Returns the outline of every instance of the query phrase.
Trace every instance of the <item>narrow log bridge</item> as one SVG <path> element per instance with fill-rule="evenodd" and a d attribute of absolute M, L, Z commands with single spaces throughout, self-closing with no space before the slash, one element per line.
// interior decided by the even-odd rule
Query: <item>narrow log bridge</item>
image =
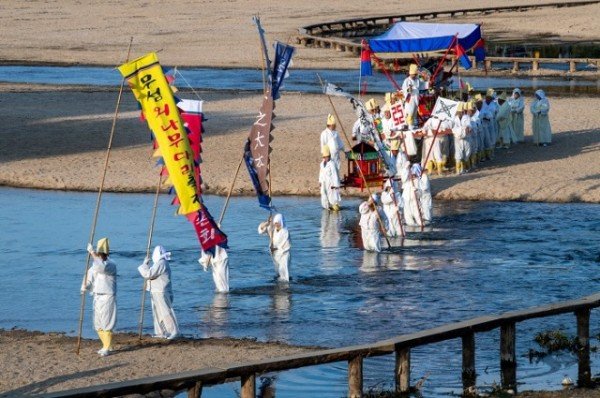
<path fill-rule="evenodd" d="M 578 352 L 578 387 L 591 386 L 591 367 L 590 363 L 589 324 L 591 310 L 600 306 L 600 292 L 580 299 L 505 313 L 498 316 L 484 316 L 423 331 L 400 336 L 370 344 L 331 349 L 220 368 L 208 368 L 181 373 L 94 386 L 48 394 L 47 398 L 67 397 L 72 398 L 121 396 L 131 394 L 147 394 L 160 391 L 180 391 L 187 390 L 189 398 L 200 398 L 203 387 L 240 380 L 240 398 L 254 398 L 256 394 L 256 375 L 344 361 L 348 363 L 348 397 L 361 397 L 363 389 L 363 358 L 395 354 L 395 381 L 396 391 L 401 394 L 408 394 L 410 390 L 411 349 L 422 346 L 454 339 L 462 339 L 462 382 L 465 396 L 473 391 L 476 384 L 475 361 L 475 334 L 500 328 L 500 377 L 503 388 L 516 390 L 517 381 L 516 326 L 518 322 L 568 313 L 573 313 L 577 324 Z"/>
<path fill-rule="evenodd" d="M 534 9 L 572 7 L 581 6 L 600 3 L 600 0 L 587 0 L 570 2 L 533 4 L 484 8 L 477 8 L 386 16 L 348 19 L 310 25 L 299 28 L 299 34 L 296 38 L 296 43 L 307 47 L 326 48 L 341 52 L 347 52 L 356 56 L 360 56 L 361 46 L 357 38 L 376 35 L 382 33 L 395 23 L 401 21 L 427 21 L 442 17 L 450 17 L 472 15 L 485 15 L 504 12 L 521 12 Z M 522 66 L 528 65 L 530 70 L 537 71 L 551 64 L 567 64 L 569 73 L 575 72 L 578 64 L 593 65 L 600 69 L 600 59 L 590 58 L 537 58 L 503 57 L 486 57 L 486 70 L 491 70 L 494 64 L 512 64 L 511 72 L 518 72 Z"/>

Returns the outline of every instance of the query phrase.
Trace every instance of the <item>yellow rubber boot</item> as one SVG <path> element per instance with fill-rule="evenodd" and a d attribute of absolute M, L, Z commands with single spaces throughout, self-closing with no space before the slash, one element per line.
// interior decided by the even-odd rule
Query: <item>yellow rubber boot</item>
<path fill-rule="evenodd" d="M 429 175 L 431 175 L 433 172 L 435 168 L 435 162 L 433 160 L 429 160 L 426 165 L 425 167 Z"/>
<path fill-rule="evenodd" d="M 100 329 L 96 331 L 98 332 L 97 333 L 99 337 L 99 338 L 102 343 L 104 349 L 108 347 L 107 344 L 107 338 L 106 333 L 104 330 Z"/>
<path fill-rule="evenodd" d="M 106 337 L 106 341 L 104 342 L 105 346 L 103 348 L 110 350 L 113 350 L 113 332 L 111 331 L 104 331 Z"/>
<path fill-rule="evenodd" d="M 444 162 L 437 162 L 436 165 L 437 173 L 438 175 L 442 175 L 445 166 Z"/>
<path fill-rule="evenodd" d="M 461 174 L 462 170 L 462 161 L 456 161 L 456 175 Z"/>

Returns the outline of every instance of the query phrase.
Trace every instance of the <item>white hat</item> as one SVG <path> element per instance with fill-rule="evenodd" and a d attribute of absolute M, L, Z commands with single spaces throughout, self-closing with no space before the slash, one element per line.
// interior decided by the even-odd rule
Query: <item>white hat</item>
<path fill-rule="evenodd" d="M 157 245 L 154 249 L 153 251 L 152 258 L 153 263 L 157 263 L 162 259 L 164 259 L 168 261 L 171 259 L 171 252 L 166 252 L 165 248 L 161 245 Z"/>
<path fill-rule="evenodd" d="M 272 219 L 273 224 L 278 223 L 280 224 L 282 228 L 285 227 L 285 221 L 283 215 L 280 213 L 276 213 L 273 217 L 273 221 Z"/>

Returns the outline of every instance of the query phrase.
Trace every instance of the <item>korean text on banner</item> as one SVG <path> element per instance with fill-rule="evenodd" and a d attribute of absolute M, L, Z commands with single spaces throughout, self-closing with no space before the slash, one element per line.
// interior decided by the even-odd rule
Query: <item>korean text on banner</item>
<path fill-rule="evenodd" d="M 169 84 L 166 79 L 156 53 L 150 53 L 142 57 L 128 63 L 121 65 L 118 69 L 127 81 L 141 107 L 150 128 L 158 145 L 170 178 L 181 205 L 180 212 L 186 214 L 197 211 L 201 208 L 200 201 L 196 189 L 196 182 L 194 176 L 194 163 L 192 150 Z"/>

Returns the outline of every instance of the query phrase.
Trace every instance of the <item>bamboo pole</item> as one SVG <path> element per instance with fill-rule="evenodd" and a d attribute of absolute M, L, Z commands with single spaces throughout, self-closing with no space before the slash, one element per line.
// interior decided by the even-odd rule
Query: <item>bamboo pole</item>
<path fill-rule="evenodd" d="M 104 165 L 97 197 L 95 210 L 90 234 L 89 243 L 93 244 L 99 211 L 106 175 L 115 129 L 125 82 L 125 78 L 123 78 L 120 86 L 108 142 Z M 82 332 L 84 312 L 86 298 L 84 290 L 81 294 L 81 300 L 76 353 L 78 356 L 80 352 Z M 85 284 L 87 280 L 91 255 L 88 252 L 83 280 L 83 284 Z M 126 63 L 129 60 L 133 38 L 131 36 L 127 51 Z"/>
<path fill-rule="evenodd" d="M 146 258 L 148 258 L 150 254 L 150 249 L 151 247 L 155 221 L 157 208 L 158 199 L 162 182 L 162 169 L 159 174 L 159 178 L 156 189 L 155 194 L 152 213 L 148 236 L 147 246 L 146 251 Z M 142 340 L 144 317 L 145 300 L 146 292 L 146 287 L 147 281 L 145 277 L 144 279 L 142 288 L 141 307 L 140 316 L 139 320 L 138 329 L 138 334 L 139 340 Z"/>
<path fill-rule="evenodd" d="M 340 118 L 338 114 L 334 104 L 330 97 L 331 96 L 326 95 L 329 101 L 336 118 L 337 119 L 347 144 L 348 144 L 356 167 L 365 185 L 367 192 L 371 197 L 372 193 L 368 185 L 366 178 L 363 173 L 357 162 L 355 153 L 352 149 L 352 145 L 347 135 Z M 388 246 L 388 249 L 392 247 L 386 232 L 385 228 L 378 211 L 375 211 L 379 224 L 381 232 L 382 232 Z M 317 73 L 317 76 L 322 86 L 323 86 L 323 82 L 320 76 Z"/>
<path fill-rule="evenodd" d="M 240 170 L 241 166 L 244 161 L 244 156 L 243 154 L 238 165 L 232 181 L 224 204 L 219 218 L 218 224 L 219 228 L 220 228 L 227 208 L 229 203 L 232 192 L 234 188 L 235 183 Z"/>

